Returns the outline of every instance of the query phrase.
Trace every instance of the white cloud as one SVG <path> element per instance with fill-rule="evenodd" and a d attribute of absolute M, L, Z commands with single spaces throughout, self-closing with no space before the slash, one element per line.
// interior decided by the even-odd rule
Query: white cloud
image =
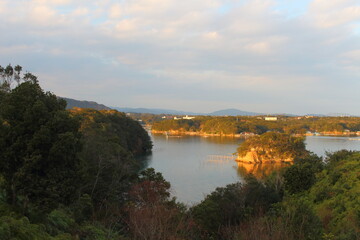
<path fill-rule="evenodd" d="M 32 0 L 32 2 L 36 4 L 47 5 L 66 5 L 71 3 L 73 1 L 69 0 Z"/>
<path fill-rule="evenodd" d="M 352 0 L 314 0 L 311 4 L 310 6 L 312 10 L 319 12 L 327 12 L 335 10 L 341 8 L 346 7 L 347 5 L 356 3 L 356 1 Z"/>
<path fill-rule="evenodd" d="M 127 102 L 135 92 L 139 92 L 137 96 L 152 87 L 159 90 L 158 94 L 164 99 L 169 96 L 161 95 L 167 92 L 179 91 L 179 95 L 188 93 L 185 88 L 199 90 L 200 94 L 189 94 L 188 102 L 197 101 L 214 100 L 204 94 L 211 94 L 218 90 L 222 104 L 230 101 L 256 101 L 257 107 L 263 97 L 279 106 L 283 103 L 275 97 L 285 90 L 291 104 L 291 94 L 295 95 L 301 92 L 322 90 L 325 85 L 329 93 L 346 82 L 348 86 L 354 86 L 354 77 L 358 76 L 359 53 L 360 45 L 359 37 L 352 33 L 360 16 L 360 8 L 358 0 L 313 0 L 306 13 L 290 19 L 281 12 L 272 10 L 277 0 L 247 0 L 243 1 L 223 0 L 182 1 L 168 0 L 131 0 L 127 1 L 103 0 L 89 1 L 55 0 L 13 1 L 0 0 L 0 30 L 9 33 L 0 39 L 0 49 L 3 59 L 14 56 L 21 58 L 38 58 L 39 63 L 31 60 L 30 64 L 53 64 L 51 69 L 56 72 L 71 71 L 65 77 L 79 81 L 76 86 L 84 85 L 83 97 L 86 98 L 86 84 L 80 79 L 91 79 L 93 83 L 90 91 L 93 95 L 96 88 L 101 88 L 102 93 L 117 91 L 110 86 L 119 86 L 121 94 L 109 98 Z M 62 95 L 68 88 L 63 85 L 62 78 L 54 74 L 50 79 L 49 85 L 55 93 L 60 88 Z M 169 105 L 178 101 L 185 105 L 178 107 L 187 110 L 186 101 L 174 100 Z M 225 6 L 231 6 L 225 11 L 218 11 Z M 309 95 L 309 99 L 316 99 L 316 94 Z M 45 76 L 50 76 L 52 72 L 47 72 Z M 77 65 L 77 71 L 71 65 Z M 238 95 L 232 91 L 242 92 Z"/>
<path fill-rule="evenodd" d="M 79 7 L 75 9 L 74 10 L 72 13 L 73 16 L 77 17 L 84 16 L 88 15 L 90 11 L 89 10 L 88 8 L 84 7 Z"/>
<path fill-rule="evenodd" d="M 116 18 L 114 19 L 119 18 L 122 16 L 123 9 L 122 11 L 121 5 L 117 3 L 117 4 L 112 5 L 109 10 L 109 16 L 111 19 Z"/>
<path fill-rule="evenodd" d="M 119 21 L 116 25 L 116 30 L 121 32 L 135 30 L 136 28 L 136 20 L 131 19 L 133 20 L 124 19 L 126 20 Z"/>
<path fill-rule="evenodd" d="M 206 32 L 208 33 L 204 34 L 205 38 L 211 39 L 215 39 L 219 38 L 219 34 L 215 31 L 211 32 Z"/>
<path fill-rule="evenodd" d="M 4 1 L 0 1 L 0 14 L 4 12 L 5 12 L 6 2 Z"/>
<path fill-rule="evenodd" d="M 314 0 L 310 6 L 310 17 L 314 19 L 317 26 L 323 28 L 335 27 L 340 25 L 347 24 L 360 20 L 360 4 L 358 1 L 350 0 Z"/>
<path fill-rule="evenodd" d="M 56 14 L 56 12 L 52 9 L 46 6 L 40 5 L 38 6 L 34 6 L 31 10 L 31 17 L 35 22 L 39 24 L 48 23 L 48 22 L 53 20 Z"/>
<path fill-rule="evenodd" d="M 271 49 L 270 50 L 270 45 L 266 42 L 255 42 L 257 43 L 252 43 L 245 46 L 245 50 L 246 49 L 252 52 L 260 54 L 266 54 L 270 53 Z"/>
<path fill-rule="evenodd" d="M 357 50 L 354 50 L 347 52 L 344 53 L 343 56 L 350 59 L 356 60 L 360 60 L 360 49 L 355 49 Z"/>

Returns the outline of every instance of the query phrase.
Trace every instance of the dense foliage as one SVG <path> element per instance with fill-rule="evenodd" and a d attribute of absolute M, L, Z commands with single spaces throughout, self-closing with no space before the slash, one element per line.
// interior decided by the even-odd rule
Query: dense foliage
<path fill-rule="evenodd" d="M 322 222 L 325 230 L 329 236 L 333 236 L 333 239 L 360 239 L 360 156 L 359 152 L 340 151 L 334 154 L 329 155 L 327 159 L 328 163 L 324 171 L 318 174 L 317 181 L 310 189 L 307 195 L 312 202 L 316 211 Z"/>
<path fill-rule="evenodd" d="M 124 229 L 131 227 L 128 220 L 131 216 L 126 207 L 131 200 L 131 189 L 144 180 L 136 175 L 142 164 L 135 159 L 135 155 L 150 153 L 152 145 L 149 136 L 139 123 L 115 111 L 75 110 L 71 112 L 65 110 L 66 103 L 53 94 L 44 92 L 39 85 L 35 76 L 26 74 L 21 78 L 19 72 L 5 71 L 0 67 L 1 89 L 0 122 L 0 239 L 125 239 L 124 235 L 132 235 Z M 154 182 L 162 180 L 158 177 Z M 172 209 L 178 209 L 177 205 Z"/>
<path fill-rule="evenodd" d="M 300 137 L 290 136 L 289 134 L 273 132 L 268 132 L 261 135 L 253 136 L 245 140 L 245 142 L 241 144 L 237 150 L 239 156 L 244 156 L 250 151 L 256 152 L 257 156 L 263 161 L 289 160 L 293 160 L 297 157 L 301 157 L 307 154 L 304 142 L 304 138 Z"/>
<path fill-rule="evenodd" d="M 28 204 L 34 204 L 44 209 L 55 207 L 59 204 L 68 204 L 73 201 L 79 186 L 80 179 L 79 168 L 80 160 L 77 155 L 81 148 L 80 144 L 79 125 L 78 120 L 72 117 L 65 110 L 65 102 L 57 99 L 55 95 L 43 92 L 37 83 L 24 82 L 4 97 L 1 106 L 2 125 L 0 130 L 1 144 L 1 153 L 0 171 L 4 179 L 4 185 L 9 203 L 22 205 L 26 209 Z"/>
<path fill-rule="evenodd" d="M 112 110 L 97 111 L 92 109 L 72 109 L 71 115 L 80 119 L 81 125 L 79 130 L 82 135 L 82 142 L 83 148 L 79 155 L 84 161 L 82 168 L 82 175 L 84 184 L 81 187 L 81 194 L 88 194 L 91 198 L 97 209 L 105 209 L 114 203 L 118 203 L 124 199 L 124 193 L 128 187 L 130 180 L 141 166 L 140 161 L 135 161 L 134 156 L 145 154 L 151 151 L 152 145 L 150 138 L 138 122 L 129 118 L 123 113 Z"/>
<path fill-rule="evenodd" d="M 228 236 L 223 236 L 225 228 L 232 226 L 235 226 L 250 219 L 251 217 L 269 209 L 271 205 L 281 200 L 282 196 L 282 192 L 269 182 L 262 182 L 251 176 L 249 176 L 244 184 L 238 183 L 228 185 L 222 188 L 217 188 L 214 192 L 210 194 L 200 203 L 191 209 L 192 214 L 195 220 L 199 225 L 203 232 L 203 235 L 210 239 L 215 237 L 221 239 L 228 239 Z"/>
<path fill-rule="evenodd" d="M 194 119 L 188 120 L 183 119 L 179 120 L 169 119 L 165 120 L 161 119 L 156 119 L 151 128 L 156 131 L 168 131 L 172 130 L 182 132 L 195 132 L 201 134 L 211 134 L 230 135 L 251 133 L 258 134 L 262 134 L 268 131 L 274 131 L 291 134 L 304 134 L 308 132 L 327 134 L 335 134 L 339 135 L 352 133 L 353 134 L 360 130 L 360 118 L 356 117 L 291 117 L 279 116 L 276 121 L 266 121 L 264 116 L 252 117 L 245 116 L 231 117 L 212 117 L 198 116 Z"/>
<path fill-rule="evenodd" d="M 359 175 L 360 169 L 360 153 L 343 150 L 329 155 L 324 163 L 321 158 L 311 154 L 302 159 L 298 158 L 293 165 L 284 169 L 280 172 L 274 173 L 261 180 L 250 177 L 243 183 L 232 184 L 218 189 L 209 195 L 199 204 L 192 208 L 192 212 L 195 222 L 199 224 L 201 229 L 207 234 L 205 238 L 250 240 L 263 239 L 267 240 L 274 239 L 307 239 L 311 240 L 326 239 L 338 240 L 349 239 L 356 240 L 360 238 L 360 180 Z"/>

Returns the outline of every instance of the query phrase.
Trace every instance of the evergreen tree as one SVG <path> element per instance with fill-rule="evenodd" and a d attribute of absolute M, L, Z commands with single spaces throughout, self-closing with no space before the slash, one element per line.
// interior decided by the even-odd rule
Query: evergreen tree
<path fill-rule="evenodd" d="M 3 92 L 0 111 L 0 174 L 4 177 L 7 198 L 9 203 L 27 208 L 29 204 L 36 206 L 44 210 L 49 210 L 60 204 L 69 204 L 76 195 L 77 185 L 80 181 L 78 176 L 79 162 L 77 154 L 80 150 L 80 136 L 78 132 L 79 124 L 78 120 L 65 111 L 66 102 L 58 99 L 54 94 L 44 92 L 36 81 L 26 81 L 8 92 Z"/>

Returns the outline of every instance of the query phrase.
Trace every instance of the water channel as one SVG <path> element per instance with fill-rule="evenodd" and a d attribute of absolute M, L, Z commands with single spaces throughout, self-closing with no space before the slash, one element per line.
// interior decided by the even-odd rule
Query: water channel
<path fill-rule="evenodd" d="M 172 194 L 181 202 L 191 205 L 202 200 L 207 194 L 213 191 L 217 187 L 222 187 L 238 181 L 242 181 L 244 175 L 249 172 L 259 176 L 281 166 L 277 165 L 260 166 L 245 164 L 237 164 L 232 158 L 232 154 L 235 153 L 237 148 L 244 140 L 239 138 L 207 137 L 191 136 L 171 137 L 167 137 L 163 135 L 151 135 L 154 146 L 152 155 L 147 156 L 148 167 L 152 167 L 157 171 L 162 173 L 166 180 L 170 182 L 172 187 Z M 360 150 L 360 137 L 337 137 L 315 136 L 308 136 L 305 141 L 307 149 L 323 157 L 326 151 L 330 152 L 343 149 L 354 150 Z"/>

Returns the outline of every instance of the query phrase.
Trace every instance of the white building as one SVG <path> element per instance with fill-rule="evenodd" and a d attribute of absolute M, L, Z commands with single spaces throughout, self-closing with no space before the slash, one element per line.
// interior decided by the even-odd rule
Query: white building
<path fill-rule="evenodd" d="M 189 117 L 187 114 L 184 118 L 183 116 L 183 119 L 190 120 L 194 119 L 196 117 Z"/>
<path fill-rule="evenodd" d="M 264 117 L 265 121 L 276 121 L 279 119 L 276 117 L 265 117 L 265 119 Z"/>

